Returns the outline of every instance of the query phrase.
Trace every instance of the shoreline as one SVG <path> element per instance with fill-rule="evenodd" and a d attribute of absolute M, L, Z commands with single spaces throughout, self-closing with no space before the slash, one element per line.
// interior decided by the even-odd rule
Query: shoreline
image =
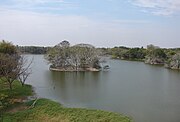
<path fill-rule="evenodd" d="M 180 71 L 180 67 L 179 69 L 177 68 L 167 66 L 167 64 L 165 63 L 153 63 L 147 62 L 143 60 L 138 60 L 126 59 L 114 58 L 110 58 L 112 59 L 125 61 L 136 62 L 143 62 L 145 64 L 155 66 L 161 66 L 167 69 L 173 70 Z"/>
<path fill-rule="evenodd" d="M 49 67 L 50 72 L 51 71 L 64 72 L 97 72 L 101 71 L 95 68 L 91 68 L 81 69 L 76 70 L 72 69 L 63 69 L 53 68 Z"/>
<path fill-rule="evenodd" d="M 30 121 L 28 120 L 39 122 L 46 121 L 55 122 L 59 121 L 84 122 L 93 121 L 91 120 L 97 121 L 101 120 L 105 121 L 109 121 L 110 120 L 113 122 L 132 122 L 132 117 L 129 117 L 123 114 L 118 113 L 114 112 L 96 109 L 80 108 L 69 108 L 64 106 L 60 103 L 52 100 L 39 97 L 36 96 L 35 88 L 31 85 L 26 85 L 26 84 L 22 87 L 17 81 L 14 85 L 13 91 L 17 91 L 17 93 L 13 95 L 14 96 L 10 98 L 13 100 L 16 100 L 16 102 L 7 107 L 0 118 L 0 120 L 5 121 Z M 23 101 L 18 101 L 21 100 L 21 99 L 23 95 Z M 28 91 L 28 95 L 26 92 L 21 92 L 24 91 Z"/>

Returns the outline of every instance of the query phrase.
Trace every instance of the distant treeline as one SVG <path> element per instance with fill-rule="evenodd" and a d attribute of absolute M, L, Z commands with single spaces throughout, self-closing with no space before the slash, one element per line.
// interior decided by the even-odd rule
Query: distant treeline
<path fill-rule="evenodd" d="M 104 54 L 104 55 L 108 55 L 113 56 L 111 57 L 117 59 L 132 60 L 137 60 L 141 61 L 142 59 L 142 61 L 146 58 L 151 55 L 152 56 L 154 56 L 166 58 L 170 57 L 178 53 L 180 53 L 180 48 L 161 48 L 157 46 L 151 45 L 147 45 L 147 48 L 141 47 L 140 48 L 138 47 L 131 48 L 122 46 L 116 47 L 118 46 L 111 48 L 100 48 Z"/>
<path fill-rule="evenodd" d="M 101 53 L 102 56 L 111 56 L 112 58 L 126 60 L 144 61 L 145 63 L 152 64 L 159 64 L 164 65 L 172 69 L 180 69 L 180 48 L 161 48 L 157 46 L 152 45 L 148 45 L 147 48 L 139 47 L 141 48 L 137 47 L 131 48 L 122 46 L 110 48 L 98 48 L 98 49 Z M 21 53 L 30 54 L 47 54 L 48 50 L 49 50 L 54 47 L 45 47 L 27 46 L 17 46 L 19 50 Z"/>
<path fill-rule="evenodd" d="M 163 65 L 168 68 L 175 69 L 180 69 L 180 48 L 168 48 L 170 49 L 165 48 L 161 48 L 157 46 L 152 45 L 148 45 L 147 48 L 142 48 L 144 47 L 138 48 L 139 47 L 134 48 L 122 47 L 123 46 L 111 48 L 101 48 L 103 51 L 105 55 L 109 55 L 113 58 L 117 59 L 128 60 L 142 61 L 148 64 L 161 65 Z"/>
<path fill-rule="evenodd" d="M 97 48 L 102 51 L 103 55 L 111 55 L 113 59 L 114 58 L 124 59 L 131 60 L 141 60 L 145 58 L 148 54 L 150 49 L 153 48 L 157 49 L 155 51 L 159 53 L 161 54 L 159 55 L 165 55 L 162 53 L 164 53 L 169 56 L 172 55 L 177 54 L 175 53 L 180 52 L 180 48 L 160 48 L 156 46 L 152 45 L 148 45 L 147 48 L 140 47 L 142 48 L 137 47 L 131 48 L 123 46 L 116 47 L 110 48 Z M 45 54 L 49 51 L 48 50 L 52 48 L 52 47 L 35 46 L 17 46 L 17 47 L 21 53 L 32 54 Z"/>
<path fill-rule="evenodd" d="M 45 47 L 31 46 L 17 46 L 18 50 L 22 53 L 27 54 L 46 54 L 50 47 Z"/>

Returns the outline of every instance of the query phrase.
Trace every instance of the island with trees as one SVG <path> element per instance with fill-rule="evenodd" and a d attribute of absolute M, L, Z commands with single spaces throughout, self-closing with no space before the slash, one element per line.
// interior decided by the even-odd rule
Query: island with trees
<path fill-rule="evenodd" d="M 46 59 L 48 60 L 51 65 L 50 66 L 50 70 L 61 71 L 100 71 L 101 67 L 100 62 L 100 57 L 101 53 L 100 50 L 89 44 L 79 44 L 71 46 L 70 47 L 70 43 L 67 41 L 62 41 L 62 42 L 50 49 L 46 55 Z"/>

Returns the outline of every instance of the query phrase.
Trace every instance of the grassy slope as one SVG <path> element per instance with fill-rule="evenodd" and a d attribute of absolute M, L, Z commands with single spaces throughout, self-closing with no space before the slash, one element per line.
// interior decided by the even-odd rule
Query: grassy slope
<path fill-rule="evenodd" d="M 29 108 L 30 105 L 32 105 L 33 101 L 29 101 L 28 103 L 21 103 L 17 105 L 15 103 L 14 105 L 9 107 L 8 109 L 10 110 L 20 106 L 27 106 L 26 109 L 13 113 L 9 113 L 7 111 L 4 115 L 3 122 L 52 122 L 131 122 L 131 119 L 122 115 L 110 112 L 107 112 L 99 110 L 94 110 L 75 108 L 66 108 L 59 104 L 50 100 L 44 99 L 38 99 L 36 103 L 34 108 Z M 30 95 L 32 95 L 32 87 L 28 85 L 26 85 L 23 87 L 17 82 L 14 83 L 13 86 L 14 87 L 12 91 L 9 90 L 7 84 L 0 81 L 0 93 L 8 94 L 8 95 L 10 99 L 14 98 L 16 99 Z"/>
<path fill-rule="evenodd" d="M 22 85 L 17 81 L 13 82 L 13 89 L 11 90 L 10 91 L 8 83 L 1 80 L 0 81 L 0 94 L 4 94 L 9 96 L 9 98 L 17 98 L 29 96 L 33 94 L 32 87 L 33 86 L 28 85 L 24 85 L 24 87 L 22 87 Z"/>
<path fill-rule="evenodd" d="M 39 99 L 36 103 L 35 107 L 31 109 L 26 110 L 12 114 L 6 114 L 5 121 L 8 122 L 12 122 L 10 121 L 17 122 L 21 121 L 24 122 L 30 121 L 33 122 L 43 122 L 41 121 L 50 122 L 130 122 L 131 120 L 127 117 L 114 113 L 97 110 L 92 110 L 76 108 L 66 108 L 55 102 L 45 99 Z"/>

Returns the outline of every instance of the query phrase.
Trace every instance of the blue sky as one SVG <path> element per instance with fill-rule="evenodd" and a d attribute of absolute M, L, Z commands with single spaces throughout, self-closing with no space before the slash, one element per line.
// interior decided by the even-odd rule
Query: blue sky
<path fill-rule="evenodd" d="M 0 0 L 0 40 L 4 39 L 12 42 L 18 45 L 28 45 L 47 46 L 51 46 L 56 44 L 65 39 L 69 41 L 73 44 L 82 43 L 89 43 L 99 47 L 128 46 L 132 47 L 141 46 L 145 46 L 149 44 L 153 44 L 162 47 L 180 47 L 180 1 L 178 0 Z"/>

